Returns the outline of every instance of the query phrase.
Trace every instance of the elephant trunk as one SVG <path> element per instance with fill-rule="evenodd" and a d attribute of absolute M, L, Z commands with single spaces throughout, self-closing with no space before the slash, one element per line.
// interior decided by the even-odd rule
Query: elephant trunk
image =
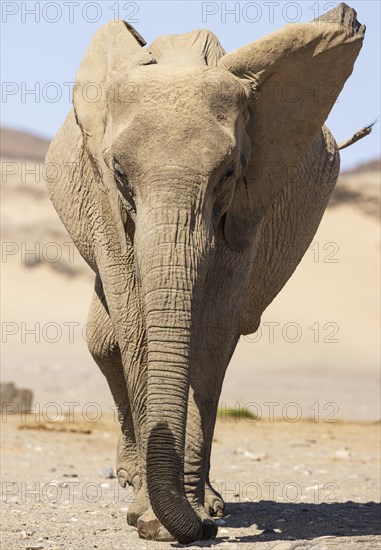
<path fill-rule="evenodd" d="M 201 225 L 188 209 L 172 208 L 168 205 L 151 208 L 137 221 L 135 237 L 136 260 L 141 287 L 146 320 L 148 355 L 147 418 L 147 482 L 150 501 L 154 512 L 160 521 L 180 543 L 186 544 L 210 535 L 211 525 L 204 525 L 187 500 L 184 488 L 184 452 L 192 336 L 194 330 L 192 313 L 200 299 L 199 287 L 203 287 L 210 241 Z"/>

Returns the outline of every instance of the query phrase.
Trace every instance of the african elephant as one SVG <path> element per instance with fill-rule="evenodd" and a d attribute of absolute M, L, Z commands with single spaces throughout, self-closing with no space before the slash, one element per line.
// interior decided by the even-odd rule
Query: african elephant
<path fill-rule="evenodd" d="M 106 378 L 118 409 L 122 432 L 118 446 L 117 470 L 120 484 L 132 484 L 136 495 L 127 518 L 143 538 L 187 542 L 216 537 L 217 527 L 211 516 L 222 514 L 224 503 L 209 483 L 210 452 L 218 401 L 226 369 L 240 336 L 257 331 L 261 315 L 290 277 L 313 239 L 339 174 L 338 146 L 324 123 L 353 67 L 363 41 L 365 27 L 358 23 L 355 11 L 343 4 L 311 23 L 296 23 L 230 53 L 225 53 L 214 34 L 203 29 L 182 35 L 161 36 L 150 45 L 125 21 L 110 22 L 98 30 L 87 51 L 79 70 L 73 96 L 73 108 L 48 150 L 47 163 L 60 163 L 65 177 L 47 179 L 51 200 L 80 253 L 95 272 L 95 290 L 89 314 L 88 344 L 91 353 Z"/>

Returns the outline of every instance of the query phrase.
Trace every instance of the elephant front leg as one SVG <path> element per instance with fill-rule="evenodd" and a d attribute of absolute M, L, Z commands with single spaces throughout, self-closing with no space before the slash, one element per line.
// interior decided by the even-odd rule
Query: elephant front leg
<path fill-rule="evenodd" d="M 189 501 L 200 516 L 204 519 L 210 519 L 210 514 L 204 505 L 207 492 L 208 468 L 207 458 L 208 440 L 210 429 L 210 417 L 213 407 L 213 403 L 197 392 L 194 382 L 191 386 L 188 401 L 188 410 L 186 430 L 186 441 L 184 463 L 184 481 L 186 494 Z"/>
<path fill-rule="evenodd" d="M 137 492 L 140 485 L 140 477 L 139 473 L 137 448 L 134 433 L 132 418 L 129 403 L 125 411 L 127 415 L 126 419 L 123 423 L 125 427 L 128 422 L 128 427 L 123 429 L 119 437 L 117 448 L 116 473 L 118 481 L 121 487 L 124 488 L 128 485 L 132 486 L 135 492 Z"/>
<path fill-rule="evenodd" d="M 203 402 L 197 398 L 194 394 L 189 396 L 186 442 L 185 469 L 185 487 L 188 498 L 201 517 L 205 518 L 218 517 L 222 517 L 225 505 L 221 496 L 212 486 L 209 479 L 210 461 L 211 448 L 220 392 L 216 391 L 209 401 Z"/>
<path fill-rule="evenodd" d="M 204 321 L 204 326 L 200 333 L 202 334 L 201 341 L 195 353 L 194 364 L 190 374 L 190 389 L 186 435 L 185 478 L 187 494 L 190 501 L 205 514 L 209 517 L 219 517 L 223 516 L 225 504 L 220 494 L 212 487 L 209 477 L 212 442 L 221 390 L 227 367 L 238 341 L 237 333 L 228 326 L 215 326 Z"/>
<path fill-rule="evenodd" d="M 87 341 L 89 350 L 93 358 L 106 378 L 117 409 L 121 430 L 117 450 L 117 459 L 116 470 L 119 483 L 123 488 L 128 484 L 133 486 L 135 493 L 139 487 L 139 463 L 134 428 L 124 375 L 120 350 L 115 338 L 114 329 L 107 310 L 107 306 L 100 281 L 97 277 L 87 324 Z"/>

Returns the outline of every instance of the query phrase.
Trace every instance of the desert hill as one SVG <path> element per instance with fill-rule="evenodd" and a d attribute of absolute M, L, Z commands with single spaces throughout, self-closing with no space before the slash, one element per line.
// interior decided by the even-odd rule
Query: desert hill
<path fill-rule="evenodd" d="M 348 171 L 344 171 L 344 175 L 348 175 L 361 173 L 376 172 L 380 172 L 381 170 L 381 158 L 380 158 L 360 164 L 358 166 Z"/>
<path fill-rule="evenodd" d="M 1 139 L 0 154 L 1 158 L 33 160 L 38 161 L 43 161 L 50 143 L 48 140 L 26 132 L 21 131 L 6 127 L 1 127 L 0 132 Z"/>

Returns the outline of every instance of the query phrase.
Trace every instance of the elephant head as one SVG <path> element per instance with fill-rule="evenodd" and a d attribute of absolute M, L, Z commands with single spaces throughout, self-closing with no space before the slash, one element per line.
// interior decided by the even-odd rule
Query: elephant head
<path fill-rule="evenodd" d="M 307 152 L 315 136 L 322 126 L 352 69 L 361 46 L 365 28 L 357 23 L 355 12 L 343 4 L 314 22 L 290 25 L 273 34 L 226 55 L 212 32 L 199 31 L 180 36 L 162 37 L 145 49 L 143 39 L 123 21 L 110 23 L 99 30 L 89 48 L 80 68 L 74 94 L 74 108 L 87 153 L 92 161 L 104 191 L 108 194 L 113 223 L 119 234 L 122 250 L 126 249 L 126 216 L 134 222 L 134 262 L 145 313 L 148 354 L 147 423 L 147 479 L 149 495 L 154 512 L 167 529 L 181 542 L 186 543 L 202 538 L 211 527 L 201 521 L 187 500 L 184 490 L 184 438 L 192 352 L 197 326 L 197 309 L 202 300 L 203 283 L 214 254 L 216 238 L 223 238 L 233 253 L 240 254 L 251 247 L 264 214 L 287 181 L 287 177 Z"/>

